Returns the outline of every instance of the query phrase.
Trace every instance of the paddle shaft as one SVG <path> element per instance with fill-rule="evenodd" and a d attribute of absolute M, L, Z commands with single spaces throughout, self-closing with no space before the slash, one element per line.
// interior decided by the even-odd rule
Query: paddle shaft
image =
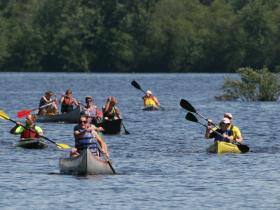
<path fill-rule="evenodd" d="M 126 129 L 126 128 L 123 122 L 122 121 L 122 125 L 124 129 L 126 135 L 127 133 L 127 135 L 131 133 Z"/>
<path fill-rule="evenodd" d="M 115 174 L 116 174 L 115 170 L 112 165 L 111 162 L 111 161 L 108 156 L 109 155 L 105 154 L 105 158 L 111 169 L 114 175 Z M 98 141 L 96 139 L 97 146 L 100 151 L 102 151 L 101 148 L 101 147 Z"/>

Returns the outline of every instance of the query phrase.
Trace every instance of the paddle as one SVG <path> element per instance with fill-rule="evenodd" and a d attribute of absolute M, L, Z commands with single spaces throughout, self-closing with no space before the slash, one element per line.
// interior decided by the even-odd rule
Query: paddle
<path fill-rule="evenodd" d="M 122 125 L 126 135 L 130 134 L 130 133 L 126 128 L 123 122 L 122 121 Z"/>
<path fill-rule="evenodd" d="M 199 122 L 198 120 L 192 113 L 188 112 L 185 118 L 190 121 L 195 122 L 207 128 L 209 126 L 202 124 L 204 123 Z M 237 142 L 237 143 L 234 144 L 237 145 L 237 146 L 242 153 L 245 153 L 249 151 L 249 147 L 247 145 L 243 144 L 241 144 Z M 216 134 L 223 138 L 224 138 L 222 134 L 221 134 L 215 130 L 211 128 L 212 131 Z"/>
<path fill-rule="evenodd" d="M 135 87 L 135 88 L 140 90 L 141 91 L 145 94 L 147 93 L 141 88 L 141 87 L 134 79 L 131 83 L 131 85 Z"/>
<path fill-rule="evenodd" d="M 115 173 L 116 175 L 116 173 L 111 163 L 111 160 L 109 158 L 107 154 L 105 154 L 105 158 L 109 165 L 114 175 Z M 101 149 L 101 147 L 98 141 L 96 139 L 97 146 L 99 151 L 103 151 Z"/>
<path fill-rule="evenodd" d="M 63 149 L 67 149 L 72 148 L 69 145 L 60 143 L 56 143 L 56 142 L 44 136 L 39 135 L 41 136 L 40 137 L 56 145 L 58 148 Z M 10 118 L 4 111 L 0 110 L 0 118 L 6 120 L 7 120 L 16 124 L 17 122 L 11 119 Z M 21 125 L 22 127 L 26 129 L 31 130 L 31 129 L 26 127 L 26 126 Z"/>
<path fill-rule="evenodd" d="M 52 104 L 54 102 L 50 102 L 50 103 L 44 105 L 38 108 L 30 109 L 22 110 L 18 112 L 17 113 L 17 117 L 22 118 L 28 115 L 32 112 L 37 110 L 48 106 Z"/>
<path fill-rule="evenodd" d="M 181 107 L 187 110 L 188 111 L 195 113 L 207 121 L 208 121 L 208 119 L 198 112 L 197 111 L 187 100 L 183 99 L 181 99 L 180 103 Z M 216 127 L 217 127 L 214 123 L 213 125 Z"/>

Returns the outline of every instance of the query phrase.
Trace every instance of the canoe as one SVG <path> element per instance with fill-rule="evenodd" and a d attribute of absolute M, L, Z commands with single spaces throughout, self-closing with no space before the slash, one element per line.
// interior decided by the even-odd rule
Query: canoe
<path fill-rule="evenodd" d="M 249 151 L 249 147 L 245 146 L 247 145 L 238 145 L 226 142 L 220 141 L 215 141 L 214 143 L 207 148 L 207 152 L 212 153 L 216 153 L 220 154 L 225 153 L 244 153 Z M 248 151 L 247 149 L 248 148 Z"/>
<path fill-rule="evenodd" d="M 81 175 L 107 175 L 114 174 L 108 162 L 104 160 L 100 159 L 94 155 L 93 155 L 89 149 L 85 149 L 79 156 L 75 157 L 64 158 L 60 158 L 59 163 L 60 173 L 64 174 Z"/>
<path fill-rule="evenodd" d="M 153 106 L 147 106 L 141 109 L 144 111 L 158 111 L 159 109 L 159 107 Z"/>
<path fill-rule="evenodd" d="M 111 135 L 120 134 L 122 125 L 122 119 L 119 119 L 115 120 L 104 120 L 100 123 L 97 123 L 96 126 L 99 127 L 103 127 L 104 129 L 103 134 L 107 134 Z"/>
<path fill-rule="evenodd" d="M 40 139 L 26 139 L 18 141 L 15 146 L 18 147 L 20 147 L 30 149 L 43 149 L 47 147 L 48 146 L 44 140 L 39 138 Z"/>
<path fill-rule="evenodd" d="M 80 118 L 80 113 L 81 111 L 79 107 L 77 107 L 72 111 L 68 113 L 61 114 L 55 115 L 44 116 L 36 115 L 36 121 L 39 122 L 43 123 L 46 122 L 56 122 L 73 123 L 78 123 Z"/>

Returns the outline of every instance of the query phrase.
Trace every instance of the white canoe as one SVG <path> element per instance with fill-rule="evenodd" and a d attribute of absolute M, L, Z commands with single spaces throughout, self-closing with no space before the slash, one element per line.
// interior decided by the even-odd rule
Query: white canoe
<path fill-rule="evenodd" d="M 107 161 L 99 158 L 92 154 L 90 150 L 89 149 L 85 149 L 80 155 L 76 157 L 64 158 L 60 158 L 59 163 L 60 173 L 66 174 L 83 175 L 101 175 L 99 174 L 105 175 L 114 174 L 114 172 Z"/>

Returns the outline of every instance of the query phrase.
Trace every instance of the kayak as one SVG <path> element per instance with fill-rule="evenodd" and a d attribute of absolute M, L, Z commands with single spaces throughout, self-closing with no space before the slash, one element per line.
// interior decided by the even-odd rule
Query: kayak
<path fill-rule="evenodd" d="M 103 134 L 109 134 L 111 135 L 120 134 L 121 130 L 122 123 L 122 119 L 110 120 L 106 120 L 104 119 L 101 123 L 97 123 L 96 126 L 99 127 L 103 127 L 104 129 Z"/>
<path fill-rule="evenodd" d="M 18 147 L 20 147 L 30 149 L 43 149 L 47 147 L 48 146 L 43 139 L 39 138 L 40 139 L 26 139 L 18 141 L 15 146 Z"/>
<path fill-rule="evenodd" d="M 80 113 L 81 111 L 79 107 L 77 108 L 76 108 L 72 111 L 68 113 L 60 114 L 56 115 L 52 115 L 44 116 L 36 115 L 36 121 L 39 122 L 43 122 L 41 123 L 48 122 L 56 122 L 73 123 L 78 123 L 80 118 Z"/>
<path fill-rule="evenodd" d="M 107 175 L 114 174 L 108 162 L 108 161 L 100 159 L 97 156 L 93 155 L 89 149 L 85 149 L 79 156 L 67 158 L 60 158 L 59 163 L 60 173 L 64 174 L 81 175 Z"/>
<path fill-rule="evenodd" d="M 145 106 L 145 107 L 141 109 L 144 111 L 158 111 L 159 109 L 159 107 L 155 106 Z"/>
<path fill-rule="evenodd" d="M 214 153 L 222 154 L 223 153 L 242 153 L 250 151 L 244 151 L 242 152 L 239 148 L 240 145 L 238 145 L 226 142 L 220 141 L 215 141 L 214 143 L 207 148 L 207 152 Z M 246 147 L 248 146 L 242 145 Z"/>

